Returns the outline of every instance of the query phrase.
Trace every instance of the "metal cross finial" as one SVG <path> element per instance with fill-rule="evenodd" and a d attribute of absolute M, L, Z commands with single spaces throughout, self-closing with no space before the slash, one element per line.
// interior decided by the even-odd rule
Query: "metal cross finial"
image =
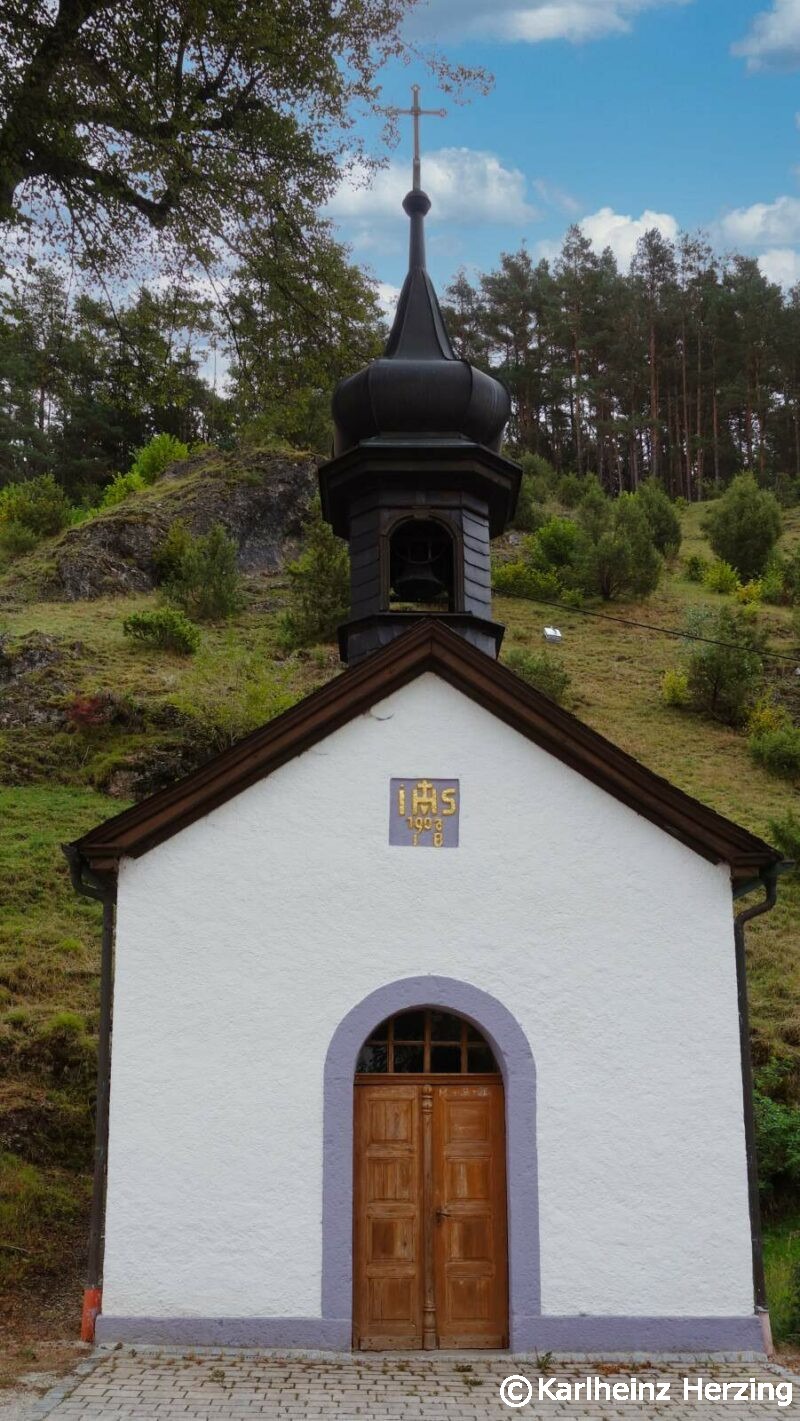
<path fill-rule="evenodd" d="M 395 116 L 411 116 L 413 120 L 414 148 L 413 167 L 413 189 L 418 192 L 421 188 L 420 151 L 420 134 L 419 121 L 421 116 L 432 116 L 445 117 L 447 112 L 445 108 L 433 109 L 422 109 L 419 104 L 420 86 L 416 83 L 412 88 L 412 106 L 408 109 L 393 108 L 389 112 Z"/>

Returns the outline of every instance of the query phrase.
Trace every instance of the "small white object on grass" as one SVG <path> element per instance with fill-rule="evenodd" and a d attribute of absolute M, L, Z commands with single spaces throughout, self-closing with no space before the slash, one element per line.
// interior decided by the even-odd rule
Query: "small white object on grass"
<path fill-rule="evenodd" d="M 547 642 L 556 643 L 562 642 L 563 638 L 562 632 L 558 628 L 550 626 L 546 626 L 543 631 L 544 638 Z"/>

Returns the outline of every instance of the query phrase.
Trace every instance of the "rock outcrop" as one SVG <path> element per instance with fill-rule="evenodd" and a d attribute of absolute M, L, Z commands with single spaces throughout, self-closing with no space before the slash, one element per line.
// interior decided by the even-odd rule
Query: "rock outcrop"
<path fill-rule="evenodd" d="M 174 521 L 180 518 L 194 535 L 206 533 L 215 523 L 221 523 L 237 543 L 239 567 L 246 572 L 279 570 L 287 558 L 296 555 L 302 533 L 303 520 L 316 489 L 317 462 L 312 456 L 268 451 L 228 454 L 212 451 L 174 465 L 147 490 L 65 532 L 54 545 L 43 594 L 71 600 L 150 590 L 155 584 L 154 552 Z"/>

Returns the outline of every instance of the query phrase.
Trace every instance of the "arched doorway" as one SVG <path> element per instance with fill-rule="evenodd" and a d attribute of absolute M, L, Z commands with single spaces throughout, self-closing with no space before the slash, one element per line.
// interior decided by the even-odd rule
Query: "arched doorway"
<path fill-rule="evenodd" d="M 440 1008 L 405 1010 L 382 1022 L 363 1044 L 356 1064 L 354 1123 L 354 1347 L 362 1349 L 500 1348 L 508 1345 L 508 1285 L 504 1085 L 491 1047 L 473 1023 Z"/>

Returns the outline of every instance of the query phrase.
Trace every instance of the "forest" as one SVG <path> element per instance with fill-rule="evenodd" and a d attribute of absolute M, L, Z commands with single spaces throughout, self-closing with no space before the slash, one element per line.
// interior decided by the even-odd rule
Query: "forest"
<path fill-rule="evenodd" d="M 674 245 L 653 228 L 640 239 L 630 271 L 621 271 L 609 249 L 598 255 L 577 225 L 568 231 L 556 260 L 535 262 L 525 246 L 473 283 L 459 271 L 441 298 L 456 353 L 502 377 L 513 395 L 510 452 L 542 455 L 559 471 L 595 474 L 609 492 L 634 491 L 648 476 L 691 503 L 713 495 L 744 467 L 784 497 L 800 479 L 800 288 L 785 292 L 767 280 L 752 257 L 715 254 L 702 235 L 682 235 Z M 0 295 L 0 480 L 5 482 L 51 471 L 77 503 L 92 498 L 155 432 L 228 447 L 243 437 L 266 437 L 325 454 L 330 444 L 329 399 L 335 381 L 377 353 L 386 330 L 373 283 L 324 223 L 318 223 L 306 259 L 257 257 L 240 266 L 225 292 L 198 292 L 197 282 L 164 281 L 121 294 L 108 286 L 75 295 L 68 275 L 44 264 L 14 275 Z"/>

